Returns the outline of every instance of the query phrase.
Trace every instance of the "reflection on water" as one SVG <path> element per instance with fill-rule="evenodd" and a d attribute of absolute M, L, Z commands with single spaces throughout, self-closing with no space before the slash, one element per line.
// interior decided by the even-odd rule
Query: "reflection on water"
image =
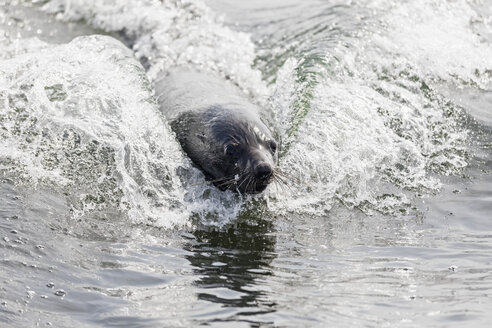
<path fill-rule="evenodd" d="M 261 280 L 268 276 L 272 275 L 270 264 L 276 257 L 275 251 L 276 239 L 272 222 L 262 218 L 254 213 L 247 212 L 232 225 L 219 230 L 203 228 L 194 232 L 196 239 L 186 247 L 194 253 L 186 257 L 195 268 L 193 272 L 201 277 L 196 281 L 196 285 L 199 289 L 197 295 L 199 299 L 220 304 L 224 307 L 236 308 L 237 312 L 230 316 L 217 321 L 244 321 L 253 323 L 258 321 L 240 317 L 245 316 L 254 316 L 274 312 L 276 303 L 270 300 L 264 289 L 256 288 L 257 280 Z"/>

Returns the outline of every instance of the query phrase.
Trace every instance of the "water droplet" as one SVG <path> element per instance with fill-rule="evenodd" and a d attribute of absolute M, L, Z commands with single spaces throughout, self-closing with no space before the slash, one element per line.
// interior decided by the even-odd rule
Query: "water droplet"
<path fill-rule="evenodd" d="M 61 290 L 57 290 L 54 294 L 57 296 L 60 296 L 61 297 L 66 295 L 66 292 L 64 290 L 60 289 Z"/>

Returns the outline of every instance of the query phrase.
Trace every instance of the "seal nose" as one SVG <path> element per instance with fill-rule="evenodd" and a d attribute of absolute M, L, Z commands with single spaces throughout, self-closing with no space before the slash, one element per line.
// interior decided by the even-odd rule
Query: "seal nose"
<path fill-rule="evenodd" d="M 262 180 L 266 180 L 270 178 L 272 174 L 272 167 L 268 163 L 262 163 L 258 164 L 255 168 L 255 174 L 258 179 Z"/>

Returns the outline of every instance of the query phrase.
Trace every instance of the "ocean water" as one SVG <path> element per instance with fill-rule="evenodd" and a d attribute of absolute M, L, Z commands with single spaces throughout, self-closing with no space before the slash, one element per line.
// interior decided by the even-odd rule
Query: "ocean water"
<path fill-rule="evenodd" d="M 150 1 L 60 0 L 0 1 L 0 327 L 48 326 L 211 327 L 487 327 L 492 319 L 492 190 L 492 3 L 475 0 L 350 1 L 288 0 L 263 1 L 213 0 Z M 279 142 L 279 167 L 295 179 L 285 184 L 275 184 L 259 195 L 245 197 L 211 187 L 182 151 L 156 103 L 153 83 L 164 71 L 177 67 L 195 68 L 228 81 L 263 109 Z"/>

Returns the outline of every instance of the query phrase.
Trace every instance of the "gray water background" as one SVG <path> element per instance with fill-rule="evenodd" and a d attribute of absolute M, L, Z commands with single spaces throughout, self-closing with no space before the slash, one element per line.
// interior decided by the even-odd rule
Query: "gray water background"
<path fill-rule="evenodd" d="M 468 166 L 456 174 L 437 174 L 442 184 L 440 191 L 410 190 L 411 210 L 399 215 L 372 212 L 337 201 L 323 216 L 271 211 L 261 200 L 220 229 L 197 223 L 191 227 L 164 228 L 130 220 L 115 213 L 77 220 L 66 214 L 71 212 L 64 195 L 48 187 L 19 184 L 8 177 L 3 178 L 0 189 L 1 208 L 0 271 L 0 322 L 6 326 L 18 327 L 49 324 L 57 327 L 132 326 L 141 327 L 170 326 L 277 326 L 432 327 L 487 327 L 491 319 L 492 255 L 491 191 L 492 179 L 490 89 L 474 86 L 456 86 L 453 81 L 437 81 L 436 85 L 468 113 L 462 123 L 472 136 L 467 140 Z M 274 79 L 288 56 L 305 57 L 307 63 L 298 69 L 309 71 L 324 52 L 347 34 L 357 31 L 357 25 L 368 13 L 341 2 L 291 2 L 273 3 L 266 8 L 262 2 L 238 2 L 210 1 L 209 6 L 216 12 L 225 14 L 225 25 L 250 34 L 257 47 L 256 62 L 265 80 Z M 39 26 L 48 42 L 66 43 L 75 36 L 101 32 L 81 23 L 70 23 L 71 28 L 25 3 L 14 6 L 8 3 L 2 7 L 8 18 L 1 23 L 15 22 L 8 27 L 22 38 L 36 34 Z M 285 52 L 268 52 L 277 45 L 287 45 L 289 37 L 295 43 Z M 337 28 L 324 33 L 324 21 Z M 21 20 L 25 25 L 15 26 Z"/>

